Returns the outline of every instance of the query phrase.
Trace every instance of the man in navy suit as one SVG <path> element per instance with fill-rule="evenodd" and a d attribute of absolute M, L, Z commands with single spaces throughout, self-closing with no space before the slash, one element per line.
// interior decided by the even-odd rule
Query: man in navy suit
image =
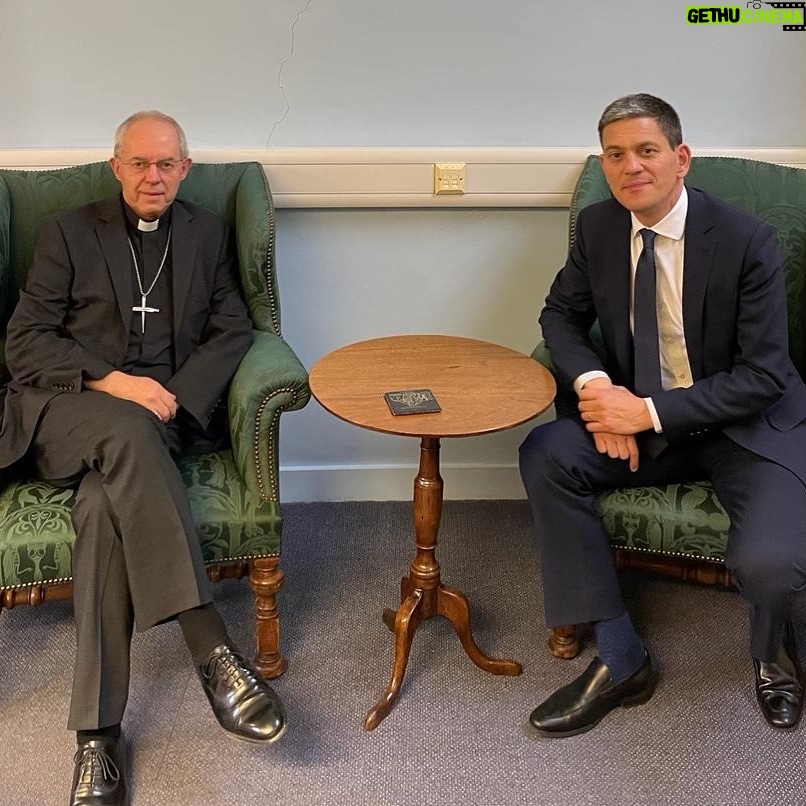
<path fill-rule="evenodd" d="M 615 707 L 641 704 L 651 697 L 656 680 L 652 662 L 624 607 L 605 529 L 594 504 L 603 489 L 709 478 L 731 521 L 725 561 L 750 609 L 750 641 L 759 707 L 770 726 L 788 731 L 796 727 L 802 711 L 803 683 L 790 618 L 793 596 L 806 585 L 806 388 L 789 358 L 785 286 L 773 229 L 757 218 L 683 183 L 692 158 L 674 108 L 657 97 L 638 93 L 610 103 L 599 121 L 602 169 L 614 198 L 581 210 L 569 258 L 552 284 L 539 322 L 562 382 L 572 387 L 578 398 L 578 415 L 535 428 L 520 448 L 521 473 L 533 511 L 542 561 L 547 626 L 593 623 L 598 653 L 583 675 L 554 693 L 531 713 L 530 723 L 541 736 L 563 737 L 588 731 Z M 605 351 L 595 349 L 589 331 L 598 320 Z"/>

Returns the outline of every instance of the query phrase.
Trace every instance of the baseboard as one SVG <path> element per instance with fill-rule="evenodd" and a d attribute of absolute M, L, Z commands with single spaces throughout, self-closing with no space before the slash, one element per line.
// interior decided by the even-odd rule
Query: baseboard
<path fill-rule="evenodd" d="M 413 465 L 365 465 L 333 466 L 285 466 L 280 469 L 281 500 L 285 502 L 387 500 L 411 500 L 413 492 L 413 483 L 418 469 Z M 444 486 L 443 491 L 445 500 L 500 500 L 523 499 L 525 495 L 517 465 L 444 464 L 440 469 Z"/>

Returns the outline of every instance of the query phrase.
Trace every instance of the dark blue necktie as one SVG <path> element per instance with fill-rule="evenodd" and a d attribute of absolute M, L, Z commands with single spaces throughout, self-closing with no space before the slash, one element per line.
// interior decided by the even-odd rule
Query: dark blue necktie
<path fill-rule="evenodd" d="M 658 337 L 654 241 L 656 233 L 649 229 L 642 229 L 640 231 L 644 246 L 637 263 L 634 286 L 633 303 L 634 380 L 636 394 L 642 397 L 648 397 L 662 390 Z"/>

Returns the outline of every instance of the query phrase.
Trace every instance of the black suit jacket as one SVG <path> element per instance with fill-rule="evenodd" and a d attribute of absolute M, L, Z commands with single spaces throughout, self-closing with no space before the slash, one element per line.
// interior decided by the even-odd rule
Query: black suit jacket
<path fill-rule="evenodd" d="M 0 468 L 18 460 L 27 450 L 43 408 L 57 393 L 80 394 L 85 378 L 99 378 L 124 365 L 133 303 L 132 266 L 121 199 L 117 197 L 61 213 L 43 223 L 26 285 L 8 327 L 6 359 L 11 378 L 6 390 L 0 439 Z M 190 203 L 174 201 L 172 216 L 173 325 L 176 372 L 166 386 L 199 424 L 206 427 L 216 405 L 251 342 L 251 325 L 242 297 L 227 224 L 209 210 Z"/>
<path fill-rule="evenodd" d="M 794 470 L 806 484 L 806 388 L 789 357 L 785 284 L 774 232 L 765 222 L 702 191 L 689 188 L 684 250 L 683 313 L 685 340 L 694 383 L 691 387 L 664 391 L 652 397 L 665 433 L 670 440 L 704 428 L 718 428 L 744 447 Z M 600 369 L 609 373 L 614 383 L 633 389 L 633 352 L 630 325 L 630 213 L 612 198 L 583 209 L 578 217 L 575 242 L 565 265 L 553 283 L 540 319 L 547 345 L 562 378 L 569 383 L 586 371 Z M 591 343 L 590 327 L 598 319 L 606 352 L 602 358 Z"/>

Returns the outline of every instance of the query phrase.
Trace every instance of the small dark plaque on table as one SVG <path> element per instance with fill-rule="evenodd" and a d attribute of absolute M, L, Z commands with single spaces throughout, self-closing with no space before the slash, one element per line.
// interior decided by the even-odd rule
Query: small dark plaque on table
<path fill-rule="evenodd" d="M 394 391 L 384 393 L 384 397 L 393 415 L 405 415 L 441 412 L 441 408 L 431 391 L 426 389 Z"/>

